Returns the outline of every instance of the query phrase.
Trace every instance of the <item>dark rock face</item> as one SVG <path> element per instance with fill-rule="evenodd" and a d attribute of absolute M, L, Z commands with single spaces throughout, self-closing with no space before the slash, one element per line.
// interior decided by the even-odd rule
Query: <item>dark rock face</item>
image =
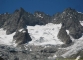
<path fill-rule="evenodd" d="M 26 21 L 22 19 L 22 15 L 23 15 L 25 11 L 21 8 L 21 9 L 14 12 L 14 14 L 12 14 L 10 18 L 5 22 L 3 26 L 5 30 L 6 28 L 7 32 L 5 33 L 10 34 L 14 32 L 18 29 L 17 27 L 21 28 L 20 27 L 22 28 L 27 24 L 23 23 Z M 22 22 L 22 26 L 21 24 Z M 21 26 L 19 26 L 19 25 L 20 25 Z"/>
<path fill-rule="evenodd" d="M 0 59 L 0 60 L 4 60 L 1 56 Z"/>
<path fill-rule="evenodd" d="M 0 17 L 0 28 L 2 28 L 2 27 L 6 20 L 7 21 L 8 20 L 11 15 L 12 14 L 4 13 L 6 14 L 1 14 Z"/>
<path fill-rule="evenodd" d="M 52 21 L 54 23 L 58 23 L 56 24 L 62 23 L 62 27 L 63 27 L 68 30 L 69 30 L 69 34 L 74 38 L 77 39 L 81 37 L 83 32 L 83 26 L 81 26 L 80 22 L 78 22 L 83 20 L 83 15 L 77 12 L 75 9 L 68 8 L 64 10 L 63 13 L 58 13 L 51 18 L 53 18 Z M 80 17 L 79 18 L 79 16 L 80 16 Z"/>
<path fill-rule="evenodd" d="M 15 41 L 16 39 L 16 43 L 21 44 L 27 43 L 27 42 L 31 41 L 31 39 L 28 33 L 27 29 L 23 29 L 22 31 L 17 31 L 13 38 Z"/>
<path fill-rule="evenodd" d="M 70 44 L 72 41 L 64 28 L 61 28 L 59 32 L 57 37 L 63 42 L 66 44 Z"/>
<path fill-rule="evenodd" d="M 77 12 L 73 9 L 69 8 L 65 10 L 62 14 L 63 19 L 62 23 L 63 23 L 65 28 L 69 30 L 71 36 L 76 39 L 80 38 L 82 35 L 83 28 L 80 23 L 79 21 L 78 12 Z"/>
<path fill-rule="evenodd" d="M 57 24 L 61 23 L 62 21 L 61 17 L 61 13 L 56 13 L 56 14 L 52 16 L 52 23 Z"/>
<path fill-rule="evenodd" d="M 50 47 L 48 48 L 44 48 L 46 49 L 41 50 L 41 52 L 46 53 L 54 53 L 58 50 L 57 49 Z"/>
<path fill-rule="evenodd" d="M 51 16 L 46 14 L 43 12 L 36 11 L 34 14 L 35 17 L 41 22 L 42 22 L 43 26 L 44 25 L 51 22 Z"/>

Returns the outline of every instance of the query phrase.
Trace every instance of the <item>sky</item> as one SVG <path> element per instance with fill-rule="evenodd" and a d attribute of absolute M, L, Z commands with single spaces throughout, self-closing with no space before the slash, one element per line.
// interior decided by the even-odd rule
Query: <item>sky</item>
<path fill-rule="evenodd" d="M 47 14 L 52 15 L 58 12 L 60 12 L 65 11 L 63 10 L 69 7 L 70 7 L 77 10 L 77 11 L 82 12 L 83 12 L 83 0 L 0 0 L 0 14 L 7 12 L 12 13 L 17 9 L 21 8 L 20 7 L 24 8 L 24 10 L 28 12 L 33 13 L 36 11 L 41 11 Z"/>

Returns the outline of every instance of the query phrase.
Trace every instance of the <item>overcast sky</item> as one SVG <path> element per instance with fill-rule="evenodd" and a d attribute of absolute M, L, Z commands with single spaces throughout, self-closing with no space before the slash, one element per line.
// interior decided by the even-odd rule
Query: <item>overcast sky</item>
<path fill-rule="evenodd" d="M 21 7 L 22 7 L 28 12 L 34 13 L 36 11 L 41 11 L 46 13 L 47 14 L 53 15 L 54 14 L 57 12 L 61 12 L 65 9 L 69 7 L 70 7 L 77 10 L 78 11 L 83 12 L 83 0 L 0 0 L 0 14 L 3 13 L 7 12 L 11 13 L 15 12 L 13 11 L 20 8 Z"/>

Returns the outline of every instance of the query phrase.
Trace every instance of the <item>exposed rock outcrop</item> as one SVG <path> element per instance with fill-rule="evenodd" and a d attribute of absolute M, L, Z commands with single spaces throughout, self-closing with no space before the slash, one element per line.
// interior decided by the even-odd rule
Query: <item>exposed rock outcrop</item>
<path fill-rule="evenodd" d="M 16 33 L 13 38 L 15 40 L 16 40 L 17 45 L 18 44 L 22 44 L 27 43 L 30 41 L 31 41 L 31 37 L 30 37 L 27 29 L 21 29 L 17 31 L 16 32 Z"/>
<path fill-rule="evenodd" d="M 66 28 L 61 28 L 59 32 L 57 37 L 63 42 L 66 44 L 70 44 L 72 41 L 70 38 L 70 37 L 67 33 L 65 29 Z"/>
<path fill-rule="evenodd" d="M 23 29 L 24 25 L 26 25 L 24 22 L 26 21 L 22 19 L 24 17 L 22 17 L 25 13 L 25 12 L 21 7 L 20 10 L 16 10 L 12 15 L 11 13 L 11 17 L 4 23 L 3 28 L 7 30 L 6 33 L 9 34 L 10 34 L 16 31 L 18 28 L 17 28 L 20 23 L 21 23 L 23 24 L 19 26 L 19 28 L 22 27 Z"/>
<path fill-rule="evenodd" d="M 0 59 L 0 60 L 4 60 L 1 56 Z"/>
<path fill-rule="evenodd" d="M 68 8 L 66 9 L 61 13 L 58 13 L 51 18 L 53 18 L 52 21 L 54 23 L 59 23 L 57 24 L 62 23 L 63 26 L 61 26 L 65 28 L 65 29 L 69 30 L 69 33 L 73 38 L 77 39 L 81 37 L 83 32 L 83 26 L 81 25 L 79 21 L 82 20 L 83 20 L 83 15 L 77 12 L 75 9 Z M 79 18 L 79 16 L 80 16 L 80 17 Z"/>

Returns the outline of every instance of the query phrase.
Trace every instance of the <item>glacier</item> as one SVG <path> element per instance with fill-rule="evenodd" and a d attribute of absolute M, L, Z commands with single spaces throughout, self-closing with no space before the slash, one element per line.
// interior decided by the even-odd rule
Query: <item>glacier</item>
<path fill-rule="evenodd" d="M 45 25 L 41 25 L 31 26 L 27 26 L 28 31 L 32 39 L 31 43 L 30 41 L 29 44 L 38 45 L 44 45 L 51 44 L 52 45 L 63 44 L 63 42 L 59 41 L 61 40 L 57 38 L 57 35 L 59 31 L 61 28 L 61 24 L 57 24 L 49 23 Z"/>

